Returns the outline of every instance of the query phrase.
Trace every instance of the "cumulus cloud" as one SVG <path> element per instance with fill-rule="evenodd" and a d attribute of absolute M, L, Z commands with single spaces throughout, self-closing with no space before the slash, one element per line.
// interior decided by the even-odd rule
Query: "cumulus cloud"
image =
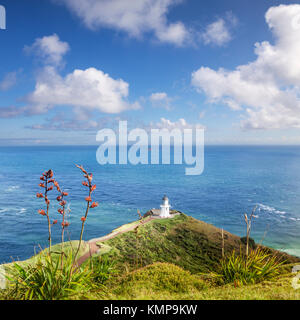
<path fill-rule="evenodd" d="M 70 49 L 69 44 L 60 40 L 56 33 L 49 36 L 45 36 L 41 38 L 37 38 L 34 43 L 30 46 L 25 46 L 24 48 L 25 52 L 34 54 L 41 58 L 45 64 L 49 64 L 57 66 L 61 64 L 64 56 Z"/>
<path fill-rule="evenodd" d="M 0 91 L 6 91 L 13 87 L 16 84 L 17 80 L 17 72 L 13 71 L 15 72 L 10 72 L 5 75 L 3 79 L 0 83 Z"/>
<path fill-rule="evenodd" d="M 153 106 L 157 107 L 161 107 L 167 109 L 165 110 L 170 110 L 170 105 L 171 99 L 172 98 L 168 97 L 167 93 L 163 92 L 158 92 L 156 93 L 152 93 L 150 96 L 150 101 L 152 102 Z"/>
<path fill-rule="evenodd" d="M 150 128 L 161 129 L 166 129 L 170 130 L 177 129 L 183 130 L 184 129 L 202 129 L 206 128 L 202 125 L 200 124 L 189 124 L 185 119 L 181 118 L 178 120 L 173 122 L 170 120 L 165 118 L 161 118 L 160 121 L 155 123 L 153 122 L 150 123 Z"/>
<path fill-rule="evenodd" d="M 226 44 L 233 39 L 232 38 L 231 30 L 237 23 L 237 19 L 233 14 L 232 12 L 227 12 L 223 18 L 219 18 L 215 21 L 210 24 L 207 25 L 204 31 L 201 35 L 201 37 L 203 40 L 205 44 L 210 45 L 222 46 Z"/>
<path fill-rule="evenodd" d="M 140 106 L 138 102 L 131 103 L 128 101 L 129 91 L 129 84 L 121 79 L 115 79 L 102 71 L 95 68 L 89 68 L 84 70 L 76 69 L 72 72 L 64 76 L 59 75 L 58 66 L 61 65 L 64 54 L 70 49 L 68 43 L 61 41 L 57 35 L 36 39 L 32 46 L 28 47 L 31 50 L 36 49 L 39 56 L 44 57 L 46 64 L 37 77 L 34 91 L 26 96 L 23 100 L 28 104 L 24 107 L 19 107 L 13 106 L 0 108 L 0 118 L 11 118 L 21 116 L 27 116 L 46 113 L 51 109 L 58 106 L 70 106 L 81 119 L 88 118 L 87 113 L 93 111 L 98 111 L 112 114 L 131 109 L 138 109 Z M 2 85 L 7 88 L 7 82 Z M 88 124 L 91 126 L 92 122 Z"/>
<path fill-rule="evenodd" d="M 219 46 L 223 45 L 231 40 L 231 36 L 230 32 L 225 23 L 224 19 L 218 19 L 218 20 L 212 23 L 207 26 L 205 31 L 202 36 L 205 44 L 214 44 Z"/>
<path fill-rule="evenodd" d="M 131 104 L 127 101 L 129 93 L 129 84 L 121 79 L 114 79 L 102 71 L 94 68 L 89 68 L 85 70 L 81 70 L 77 69 L 63 77 L 56 72 L 55 68 L 47 67 L 37 81 L 34 92 L 27 96 L 27 101 L 32 105 L 31 110 L 34 113 L 42 113 L 55 106 L 63 105 L 78 108 L 82 108 L 90 110 L 97 110 L 106 113 L 119 113 L 126 110 L 139 108 L 138 102 Z"/>
<path fill-rule="evenodd" d="M 100 27 L 112 28 L 113 29 L 123 31 L 133 37 L 140 37 L 145 33 L 152 32 L 159 41 L 170 43 L 181 46 L 189 39 L 189 32 L 182 22 L 178 22 L 170 23 L 167 18 L 167 14 L 172 6 L 182 2 L 181 0 L 130 0 L 132 1 L 117 0 L 54 0 L 54 2 L 63 4 L 81 19 L 85 26 L 91 29 L 96 29 Z"/>
<path fill-rule="evenodd" d="M 255 53 L 258 57 L 253 61 L 239 66 L 234 70 L 226 70 L 222 68 L 215 70 L 206 67 L 202 67 L 192 73 L 192 83 L 199 92 L 204 92 L 208 98 L 210 102 L 215 103 L 221 102 L 227 104 L 231 109 L 236 110 L 244 109 L 247 117 L 241 124 L 246 128 L 277 128 L 300 127 L 300 48 L 299 33 L 300 29 L 299 24 L 295 23 L 300 16 L 300 5 L 282 5 L 270 8 L 265 15 L 266 21 L 271 31 L 275 37 L 274 45 L 267 41 L 255 44 Z"/>

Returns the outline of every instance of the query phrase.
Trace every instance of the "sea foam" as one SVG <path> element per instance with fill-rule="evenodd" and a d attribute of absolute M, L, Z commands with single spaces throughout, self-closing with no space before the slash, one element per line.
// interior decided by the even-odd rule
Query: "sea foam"
<path fill-rule="evenodd" d="M 259 203 L 257 204 L 258 206 L 258 211 L 264 211 L 268 213 L 281 215 L 285 215 L 286 213 L 285 211 L 281 211 L 273 207 Z"/>

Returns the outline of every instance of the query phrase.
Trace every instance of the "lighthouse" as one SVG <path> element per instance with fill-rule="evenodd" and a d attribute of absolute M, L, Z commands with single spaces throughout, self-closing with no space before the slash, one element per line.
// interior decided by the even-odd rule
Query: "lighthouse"
<path fill-rule="evenodd" d="M 163 202 L 160 206 L 161 210 L 160 208 L 160 217 L 163 218 L 167 218 L 171 217 L 170 212 L 170 206 L 168 197 L 165 195 L 162 200 L 163 200 Z"/>

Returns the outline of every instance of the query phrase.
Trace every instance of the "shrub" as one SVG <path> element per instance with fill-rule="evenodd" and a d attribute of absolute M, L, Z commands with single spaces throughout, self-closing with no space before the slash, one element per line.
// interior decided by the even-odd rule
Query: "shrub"
<path fill-rule="evenodd" d="M 40 257 L 36 264 L 30 264 L 24 267 L 16 263 L 9 269 L 7 278 L 10 282 L 11 289 L 15 298 L 25 300 L 60 300 L 69 299 L 76 295 L 81 295 L 87 293 L 91 277 L 91 273 L 88 269 L 74 268 L 72 255 L 70 255 L 64 259 L 64 263 L 61 265 L 61 257 L 55 261 L 48 256 Z"/>
<path fill-rule="evenodd" d="M 256 244 L 254 239 L 250 237 L 249 236 L 248 242 L 249 240 L 248 244 L 249 242 L 249 248 L 254 249 L 256 248 Z M 240 239 L 243 244 L 246 245 L 247 245 L 247 237 L 241 237 Z"/>
<path fill-rule="evenodd" d="M 117 294 L 125 294 L 127 298 L 135 295 L 142 291 L 152 292 L 171 293 L 187 293 L 203 289 L 205 285 L 204 281 L 197 276 L 173 264 L 167 263 L 162 263 L 158 262 L 129 273 L 120 280 L 115 291 Z"/>
<path fill-rule="evenodd" d="M 115 262 L 111 261 L 106 257 L 98 257 L 95 263 L 93 260 L 91 268 L 92 270 L 92 277 L 93 281 L 97 284 L 103 284 L 112 277 L 113 274 L 116 273 L 115 264 Z"/>
<path fill-rule="evenodd" d="M 274 255 L 272 255 L 265 250 L 261 248 L 256 248 L 258 249 L 250 251 L 248 257 L 241 253 L 237 255 L 234 250 L 231 255 L 221 260 L 219 276 L 226 283 L 233 283 L 236 285 L 252 284 L 260 282 L 264 280 L 268 280 L 273 278 L 279 274 L 279 269 L 284 262 L 279 262 L 278 258 Z"/>

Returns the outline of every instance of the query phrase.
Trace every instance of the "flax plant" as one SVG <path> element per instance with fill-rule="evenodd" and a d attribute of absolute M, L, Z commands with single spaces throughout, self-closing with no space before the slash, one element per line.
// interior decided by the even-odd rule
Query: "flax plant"
<path fill-rule="evenodd" d="M 247 257 L 240 252 L 239 254 L 236 254 L 234 250 L 229 256 L 221 260 L 220 267 L 220 272 L 219 274 L 225 283 L 234 283 L 236 286 L 248 284 L 254 284 L 260 282 L 264 280 L 269 280 L 275 277 L 280 274 L 280 268 L 285 261 L 280 261 L 277 256 L 272 254 L 268 253 L 268 250 L 259 247 L 256 249 L 251 251 Z"/>
<path fill-rule="evenodd" d="M 80 169 L 83 173 L 86 180 L 82 182 L 82 185 L 88 188 L 88 196 L 84 199 L 87 203 L 85 214 L 81 219 L 82 223 L 80 237 L 78 247 L 75 256 L 75 262 L 77 257 L 80 250 L 82 241 L 85 223 L 87 219 L 89 211 L 89 210 L 98 206 L 98 202 L 93 202 L 91 196 L 94 190 L 96 189 L 96 185 L 92 185 L 93 174 L 91 173 L 87 173 L 87 172 L 83 167 L 83 166 L 76 165 L 76 167 Z"/>
<path fill-rule="evenodd" d="M 38 213 L 42 215 L 47 217 L 48 229 L 48 233 L 49 251 L 49 255 L 51 255 L 51 243 L 52 245 L 51 229 L 52 225 L 56 224 L 58 220 L 54 220 L 51 224 L 51 221 L 49 213 L 50 199 L 49 201 L 48 195 L 49 191 L 53 190 L 53 186 L 52 184 L 56 182 L 53 178 L 53 171 L 51 170 L 47 170 L 49 171 L 44 172 L 40 178 L 41 182 L 42 181 L 39 185 L 43 190 L 44 188 L 44 193 L 37 193 L 37 198 L 44 198 L 46 205 L 46 211 L 42 209 L 38 210 Z"/>
<path fill-rule="evenodd" d="M 245 213 L 244 212 L 244 217 L 246 225 L 246 257 L 248 257 L 249 253 L 249 241 L 251 230 L 252 223 L 252 219 L 255 218 L 255 213 L 257 206 L 255 206 L 250 215 L 248 219 L 248 215 Z"/>

